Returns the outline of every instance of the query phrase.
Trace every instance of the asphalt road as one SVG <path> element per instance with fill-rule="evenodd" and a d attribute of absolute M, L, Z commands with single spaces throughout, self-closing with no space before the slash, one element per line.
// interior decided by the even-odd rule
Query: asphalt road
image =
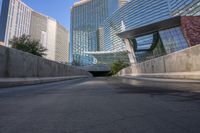
<path fill-rule="evenodd" d="M 117 80 L 110 78 L 92 78 L 90 79 L 80 79 L 46 84 L 20 87 L 0 89 L 0 133 L 200 133 L 200 95 L 197 91 L 200 87 L 200 84 L 176 84 L 141 81 L 135 81 L 132 86 L 121 82 L 123 80 Z M 181 87 L 186 88 L 192 88 L 197 92 L 177 91 L 174 89 L 180 89 Z"/>

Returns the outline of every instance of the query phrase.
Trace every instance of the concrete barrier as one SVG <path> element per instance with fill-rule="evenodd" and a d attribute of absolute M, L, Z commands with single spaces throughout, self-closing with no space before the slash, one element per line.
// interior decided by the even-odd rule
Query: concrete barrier
<path fill-rule="evenodd" d="M 76 78 L 76 80 L 80 79 L 82 80 L 84 78 L 88 78 L 88 76 L 68 76 L 66 77 L 40 77 L 24 78 L 0 78 L 0 88 L 6 88 L 10 87 L 23 86 L 29 85 L 44 84 L 46 83 L 57 82 L 71 80 L 75 80 Z"/>
<path fill-rule="evenodd" d="M 133 65 L 120 71 L 117 75 L 120 76 L 130 75 L 135 76 L 152 77 L 173 78 L 196 79 L 200 79 L 200 75 L 196 75 L 192 76 L 195 72 L 198 73 L 200 72 L 200 45 L 196 45 L 196 46 L 191 47 L 177 52 L 157 58 L 147 61 Z"/>
<path fill-rule="evenodd" d="M 3 78 L 15 78 L 36 77 L 57 77 L 76 76 L 91 76 L 91 74 L 90 73 L 86 71 L 75 67 L 62 64 L 52 61 L 33 55 L 25 52 L 10 48 L 4 47 L 5 46 L 0 46 L 0 77 Z"/>

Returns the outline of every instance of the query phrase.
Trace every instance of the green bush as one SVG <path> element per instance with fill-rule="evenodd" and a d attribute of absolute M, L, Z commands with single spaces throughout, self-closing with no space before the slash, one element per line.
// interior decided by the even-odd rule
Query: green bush
<path fill-rule="evenodd" d="M 124 68 L 128 67 L 129 65 L 130 64 L 123 62 L 125 61 L 118 60 L 120 61 L 117 61 L 112 64 L 112 69 L 111 67 L 112 71 L 112 75 L 114 75 L 118 73 L 118 72 Z"/>
<path fill-rule="evenodd" d="M 45 52 L 47 49 L 45 48 L 41 45 L 39 40 L 33 40 L 29 37 L 31 36 L 25 35 L 20 36 L 22 37 L 14 37 L 11 41 L 10 39 L 10 43 L 12 47 L 13 48 L 26 52 L 42 57 L 42 56 L 46 55 Z"/>

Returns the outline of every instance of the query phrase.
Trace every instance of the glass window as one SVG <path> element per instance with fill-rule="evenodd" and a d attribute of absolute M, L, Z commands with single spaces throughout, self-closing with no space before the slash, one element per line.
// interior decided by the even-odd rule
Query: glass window
<path fill-rule="evenodd" d="M 162 42 L 166 51 L 168 54 L 176 51 L 181 50 L 188 47 L 188 45 L 186 39 L 184 37 L 180 27 L 176 27 L 176 28 L 160 31 L 159 33 L 162 40 Z"/>
<path fill-rule="evenodd" d="M 2 4 L 2 0 L 0 0 L 0 16 L 1 14 L 1 10 Z"/>

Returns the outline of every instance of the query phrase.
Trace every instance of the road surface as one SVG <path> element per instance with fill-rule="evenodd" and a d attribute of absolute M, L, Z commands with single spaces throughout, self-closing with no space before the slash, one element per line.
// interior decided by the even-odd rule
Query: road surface
<path fill-rule="evenodd" d="M 113 78 L 90 78 L 86 79 L 81 79 L 45 84 L 20 87 L 0 89 L 0 133 L 200 133 L 200 95 L 197 91 L 200 86 L 199 84 L 173 84 L 173 86 L 169 83 L 162 83 L 146 81 L 135 82 L 135 84 L 131 85 L 125 84 L 120 81 Z M 195 92 L 179 91 L 173 90 L 183 88 L 192 88 L 196 90 Z M 157 84 L 157 87 L 152 85 Z"/>

